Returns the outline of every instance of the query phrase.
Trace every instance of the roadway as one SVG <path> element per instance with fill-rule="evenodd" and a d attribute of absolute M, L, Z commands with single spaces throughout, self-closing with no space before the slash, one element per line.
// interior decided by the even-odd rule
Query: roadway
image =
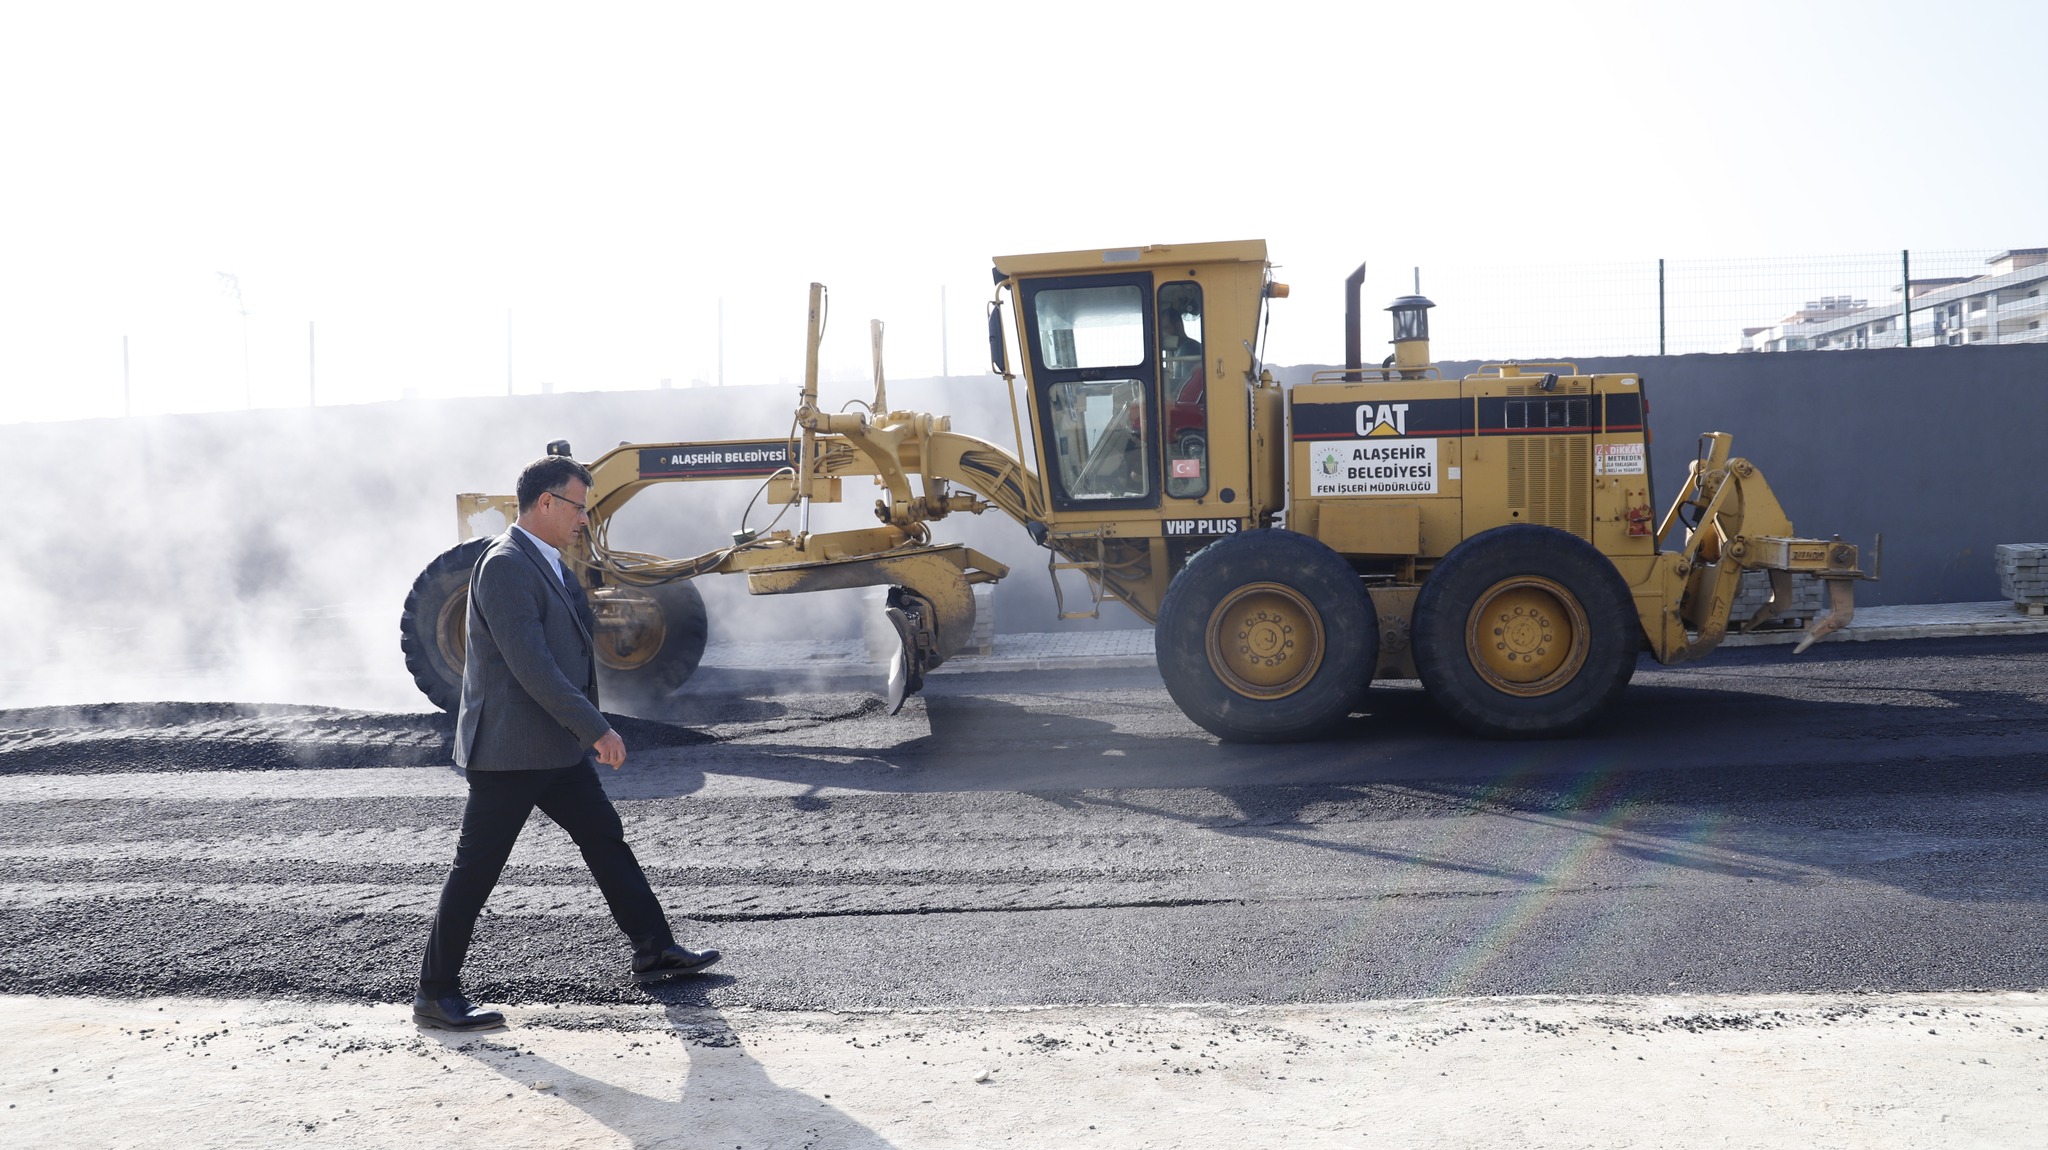
<path fill-rule="evenodd" d="M 714 667 L 693 682 L 674 723 L 623 722 L 633 759 L 609 781 L 643 861 L 687 938 L 728 953 L 716 975 L 664 993 L 665 1001 L 716 1008 L 883 1009 L 1137 1002 L 1286 1003 L 1526 994 L 1756 993 L 2040 988 L 2048 982 L 2042 878 L 2048 877 L 2048 636 L 1826 645 L 1794 660 L 1782 647 L 1727 651 L 1697 668 L 1641 668 L 1618 713 L 1584 738 L 1524 744 L 1473 741 L 1446 725 L 1412 683 L 1375 687 L 1367 710 L 1329 741 L 1278 747 L 1222 746 L 1177 713 L 1151 669 L 1120 667 L 934 676 L 901 715 L 883 715 L 862 683 L 815 672 L 799 683 Z M 0 993 L 294 997 L 394 1003 L 409 995 L 426 914 L 451 853 L 462 793 L 438 716 L 221 704 L 138 704 L 0 713 Z M 645 1001 L 621 974 L 624 952 L 567 838 L 538 818 L 526 834 L 479 934 L 468 986 L 490 1002 L 616 1003 Z"/>

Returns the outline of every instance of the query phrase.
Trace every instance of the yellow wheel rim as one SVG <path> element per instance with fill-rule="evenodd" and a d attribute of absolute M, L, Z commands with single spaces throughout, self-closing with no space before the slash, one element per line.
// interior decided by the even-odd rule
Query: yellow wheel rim
<path fill-rule="evenodd" d="M 435 620 L 435 641 L 448 666 L 453 667 L 459 679 L 464 667 L 466 655 L 466 619 L 468 595 L 466 588 L 446 599 Z"/>
<path fill-rule="evenodd" d="M 643 594 L 619 592 L 603 595 L 598 601 L 598 626 L 595 637 L 595 650 L 598 662 L 614 671 L 634 671 L 646 665 L 660 653 L 666 641 L 666 621 L 659 604 L 651 597 Z"/>
<path fill-rule="evenodd" d="M 1553 580 L 1523 575 L 1497 582 L 1478 598 L 1467 618 L 1466 649 L 1471 664 L 1492 687 L 1512 695 L 1527 697 L 1547 695 L 1569 684 L 1585 666 L 1589 645 L 1589 626 L 1586 613 L 1574 595 Z"/>
<path fill-rule="evenodd" d="M 1213 610 L 1207 626 L 1207 654 L 1211 668 L 1224 683 L 1239 694 L 1256 699 L 1279 699 L 1300 690 L 1314 677 L 1324 657 L 1326 642 L 1319 611 L 1299 592 L 1281 584 L 1262 582 L 1239 587 Z"/>

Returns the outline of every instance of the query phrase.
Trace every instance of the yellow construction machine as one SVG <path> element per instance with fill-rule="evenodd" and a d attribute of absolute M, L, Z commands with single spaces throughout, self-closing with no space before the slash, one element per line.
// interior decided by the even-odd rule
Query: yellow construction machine
<path fill-rule="evenodd" d="M 564 556 L 582 573 L 598 619 L 601 686 L 608 707 L 651 708 L 692 674 L 706 644 L 705 610 L 689 579 L 711 573 L 744 574 L 753 595 L 882 586 L 896 646 L 889 671 L 892 705 L 967 644 L 974 623 L 973 585 L 1001 580 L 1009 568 L 963 545 L 934 542 L 929 525 L 959 512 L 1003 511 L 1048 552 L 1056 594 L 1063 574 L 1086 577 L 1088 615 L 1113 598 L 1155 625 L 1159 671 L 1177 705 L 1223 740 L 1255 742 L 1312 738 L 1356 710 L 1373 679 L 1418 679 L 1446 714 L 1486 737 L 1537 737 L 1578 731 L 1618 699 L 1644 650 L 1665 665 L 1700 658 L 1723 640 L 1742 573 L 1768 571 L 1774 595 L 1742 628 L 1772 620 L 1801 572 L 1825 581 L 1830 609 L 1808 624 L 1799 651 L 1850 620 L 1860 552 L 1850 542 L 1799 537 L 1758 468 L 1732 455 L 1730 435 L 1707 433 L 1678 495 L 1660 519 L 1653 511 L 1644 383 L 1636 374 L 1584 374 L 1569 363 L 1491 363 L 1462 378 L 1446 379 L 1429 360 L 1428 299 L 1409 295 L 1393 302 L 1393 353 L 1375 367 L 1360 362 L 1359 271 L 1348 281 L 1347 365 L 1285 390 L 1259 359 L 1268 308 L 1288 290 L 1273 280 L 1263 240 L 997 257 L 989 316 L 990 365 L 1009 390 L 1014 449 L 954 432 L 946 416 L 889 409 L 875 323 L 875 396 L 863 412 L 820 409 L 816 368 L 825 326 L 825 288 L 812 284 L 806 376 L 789 435 L 741 442 L 625 444 L 591 461 L 590 531 Z M 606 524 L 634 494 L 657 482 L 749 479 L 798 518 L 793 530 L 735 532 L 731 546 L 683 560 L 610 548 Z M 468 573 L 486 541 L 471 537 L 428 564 L 407 599 L 401 632 L 408 665 L 428 698 L 451 709 L 459 692 Z M 877 527 L 813 533 L 810 507 L 840 500 L 854 477 L 875 481 Z M 516 516 L 511 496 L 458 495 L 463 531 L 474 535 L 479 511 Z"/>

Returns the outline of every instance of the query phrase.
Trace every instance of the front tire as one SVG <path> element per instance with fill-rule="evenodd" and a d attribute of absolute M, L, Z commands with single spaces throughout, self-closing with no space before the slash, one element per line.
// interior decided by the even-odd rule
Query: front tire
<path fill-rule="evenodd" d="M 1552 527 L 1515 523 L 1484 532 L 1455 547 L 1425 580 L 1414 610 L 1414 655 L 1420 680 L 1439 709 L 1471 731 L 1490 738 L 1554 737 L 1582 730 L 1616 701 L 1632 676 L 1644 638 L 1628 588 L 1613 563 L 1584 540 Z"/>
<path fill-rule="evenodd" d="M 1228 536 L 1197 553 L 1171 582 L 1160 608 L 1154 643 L 1160 672 L 1177 706 L 1200 726 L 1227 742 L 1262 743 L 1302 740 L 1320 735 L 1351 713 L 1368 685 L 1378 657 L 1378 625 L 1372 603 L 1361 579 L 1337 553 L 1311 537 L 1280 529 L 1264 529 Z"/>
<path fill-rule="evenodd" d="M 478 537 L 458 544 L 436 556 L 416 578 L 401 611 L 401 645 L 407 667 L 417 686 L 435 706 L 452 714 L 459 706 L 466 644 L 466 621 L 470 576 L 477 562 L 493 540 Z"/>

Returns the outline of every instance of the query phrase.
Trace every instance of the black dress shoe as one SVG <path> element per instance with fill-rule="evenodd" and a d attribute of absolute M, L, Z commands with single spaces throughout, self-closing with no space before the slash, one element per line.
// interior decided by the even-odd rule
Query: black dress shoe
<path fill-rule="evenodd" d="M 718 950 L 708 948 L 697 952 L 673 944 L 654 957 L 636 958 L 633 964 L 635 982 L 644 985 L 699 972 L 719 961 L 721 955 Z"/>
<path fill-rule="evenodd" d="M 474 1031 L 498 1028 L 505 1025 L 504 1015 L 498 1011 L 479 1009 L 458 993 L 431 999 L 423 994 L 416 996 L 413 1006 L 414 1021 L 421 1026 L 456 1031 Z"/>

